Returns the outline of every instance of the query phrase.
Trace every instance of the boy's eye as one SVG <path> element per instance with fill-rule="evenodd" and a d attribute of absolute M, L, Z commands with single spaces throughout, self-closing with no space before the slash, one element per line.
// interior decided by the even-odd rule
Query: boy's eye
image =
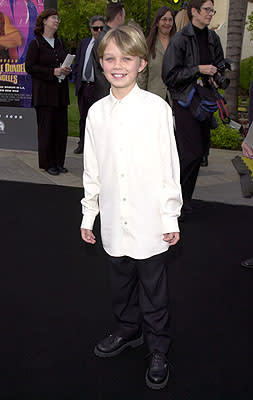
<path fill-rule="evenodd" d="M 129 61 L 133 59 L 130 57 L 125 57 L 123 58 L 125 61 Z"/>
<path fill-rule="evenodd" d="M 112 59 L 112 57 L 105 57 L 105 61 L 111 61 Z"/>

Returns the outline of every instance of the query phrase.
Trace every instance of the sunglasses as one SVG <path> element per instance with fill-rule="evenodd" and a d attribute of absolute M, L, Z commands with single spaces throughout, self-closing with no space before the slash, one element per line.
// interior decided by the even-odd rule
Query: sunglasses
<path fill-rule="evenodd" d="M 91 26 L 91 27 L 96 33 L 98 30 L 102 31 L 103 30 L 103 26 Z"/>

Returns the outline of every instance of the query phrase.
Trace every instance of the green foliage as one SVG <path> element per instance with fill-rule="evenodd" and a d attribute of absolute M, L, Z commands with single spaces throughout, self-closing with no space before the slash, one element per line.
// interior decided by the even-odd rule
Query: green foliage
<path fill-rule="evenodd" d="M 68 47 L 76 47 L 78 43 L 82 38 L 90 36 L 89 23 L 90 18 L 95 15 L 105 15 L 107 0 L 58 0 L 58 10 L 61 20 L 59 31 L 59 34 L 63 39 Z M 126 12 L 126 24 L 129 20 L 133 20 L 140 24 L 140 25 L 145 33 L 147 30 L 148 0 L 125 0 L 124 4 Z M 181 8 L 181 3 L 176 5 L 170 0 L 165 1 L 163 0 L 151 0 L 151 23 L 157 9 L 165 5 L 167 5 L 175 10 Z"/>
<path fill-rule="evenodd" d="M 142 28 L 144 32 L 147 32 L 147 28 L 148 20 L 147 22 L 148 14 L 148 0 L 124 0 L 124 4 L 126 12 L 126 21 L 133 20 L 139 24 Z M 161 7 L 166 5 L 174 10 L 180 9 L 180 5 L 175 5 L 172 1 L 168 0 L 167 1 L 161 0 L 151 0 L 151 25 L 154 16 L 157 10 Z"/>
<path fill-rule="evenodd" d="M 251 12 L 251 13 L 248 17 L 248 21 L 245 23 L 249 26 L 247 26 L 247 29 L 250 33 L 250 40 L 253 40 L 253 12 Z"/>
<path fill-rule="evenodd" d="M 107 0 L 58 0 L 58 10 L 61 20 L 61 22 L 59 30 L 59 34 L 63 39 L 68 47 L 77 46 L 78 43 L 82 38 L 90 36 L 89 21 L 92 16 L 97 15 L 104 15 L 107 2 Z"/>
<path fill-rule="evenodd" d="M 249 58 L 242 60 L 240 64 L 240 87 L 248 91 L 250 86 L 250 83 L 253 79 L 253 57 L 249 57 Z"/>
<path fill-rule="evenodd" d="M 218 112 L 215 113 L 215 118 L 216 118 L 219 124 L 218 128 L 211 130 L 211 147 L 215 148 L 224 149 L 236 150 L 240 150 L 241 148 L 242 139 L 238 131 L 227 126 L 227 125 L 223 124 L 219 116 Z"/>

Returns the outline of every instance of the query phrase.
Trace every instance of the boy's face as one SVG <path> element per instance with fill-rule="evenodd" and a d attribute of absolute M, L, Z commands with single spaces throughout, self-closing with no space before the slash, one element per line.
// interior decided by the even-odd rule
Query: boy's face
<path fill-rule="evenodd" d="M 107 45 L 104 52 L 103 58 L 99 59 L 104 72 L 105 76 L 111 85 L 114 96 L 119 99 L 127 95 L 135 85 L 138 73 L 144 69 L 146 65 L 146 61 L 137 56 L 133 56 L 122 53 L 120 49 L 116 45 L 114 40 L 110 40 Z"/>

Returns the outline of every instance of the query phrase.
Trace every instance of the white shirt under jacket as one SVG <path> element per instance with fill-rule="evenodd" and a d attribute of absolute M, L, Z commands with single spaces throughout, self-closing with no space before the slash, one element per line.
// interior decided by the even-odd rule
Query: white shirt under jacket
<path fill-rule="evenodd" d="M 180 214 L 182 203 L 179 160 L 174 136 L 172 114 L 171 109 L 165 101 L 158 96 L 141 89 L 136 85 L 127 96 L 120 100 L 115 99 L 112 93 L 93 104 L 89 111 L 86 123 L 84 154 L 84 173 L 83 178 L 85 193 L 85 197 L 81 200 L 83 216 L 81 227 L 92 230 L 95 218 L 100 211 L 101 222 L 101 233 L 104 250 L 110 255 L 117 257 L 125 255 L 137 259 L 144 259 L 168 250 L 169 244 L 163 240 L 163 233 L 179 232 L 177 219 Z"/>

